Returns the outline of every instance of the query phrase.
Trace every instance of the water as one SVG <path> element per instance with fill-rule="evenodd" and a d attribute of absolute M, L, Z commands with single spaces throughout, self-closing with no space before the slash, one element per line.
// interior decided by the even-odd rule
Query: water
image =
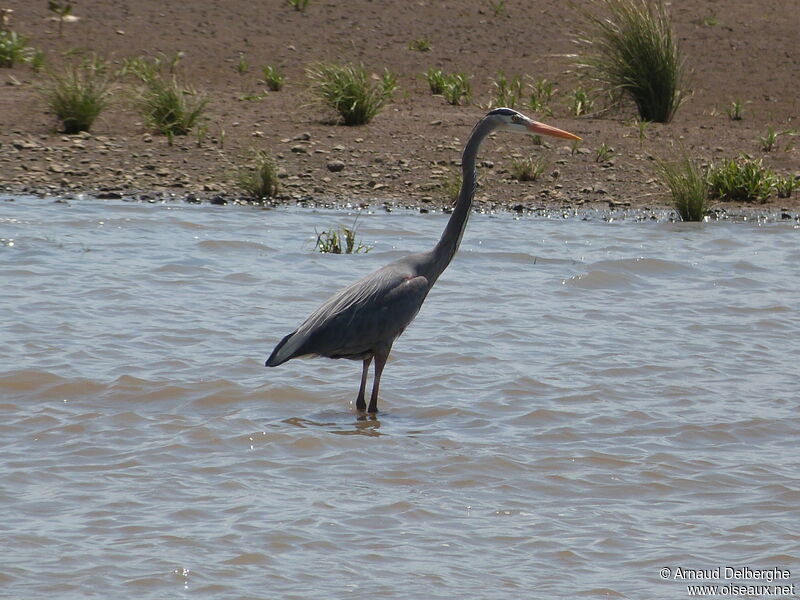
<path fill-rule="evenodd" d="M 682 598 L 693 581 L 660 577 L 661 568 L 784 567 L 792 576 L 772 584 L 800 583 L 798 396 L 800 250 L 797 223 L 675 223 L 473 216 L 460 252 L 396 347 L 384 374 L 379 418 L 359 418 L 352 408 L 361 366 L 351 361 L 296 360 L 271 370 L 262 366 L 273 345 L 333 291 L 401 254 L 430 247 L 445 223 L 445 215 L 364 213 L 358 221 L 360 235 L 375 249 L 363 256 L 313 254 L 314 231 L 353 220 L 346 212 L 72 201 L 68 205 L 22 198 L 0 204 L 0 509 L 0 596 L 11 598 Z"/>

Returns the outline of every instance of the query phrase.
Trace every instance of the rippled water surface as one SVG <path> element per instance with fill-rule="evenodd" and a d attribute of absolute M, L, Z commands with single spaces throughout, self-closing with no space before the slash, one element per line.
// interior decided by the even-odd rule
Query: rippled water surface
<path fill-rule="evenodd" d="M 68 204 L 22 198 L 0 202 L 0 596 L 11 598 L 687 598 L 686 581 L 660 577 L 661 568 L 782 567 L 800 585 L 798 360 L 800 356 L 800 232 L 793 223 L 675 223 L 473 216 L 459 254 L 433 290 L 416 321 L 397 342 L 384 374 L 379 418 L 359 418 L 352 408 L 361 366 L 353 361 L 296 360 L 271 370 L 262 365 L 273 346 L 330 293 L 392 259 L 433 245 L 447 216 L 381 212 L 360 215 L 359 233 L 374 249 L 366 255 L 322 255 L 311 252 L 316 230 L 353 222 L 347 212 L 72 201 Z"/>

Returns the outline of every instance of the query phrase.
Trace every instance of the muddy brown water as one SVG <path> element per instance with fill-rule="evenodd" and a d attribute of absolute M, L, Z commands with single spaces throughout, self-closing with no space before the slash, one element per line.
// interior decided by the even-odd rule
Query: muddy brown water
<path fill-rule="evenodd" d="M 798 360 L 800 356 L 800 231 L 796 223 L 764 222 L 681 224 L 651 221 L 473 215 L 460 252 L 395 348 L 383 378 L 381 409 L 377 419 L 361 419 L 352 409 L 360 365 L 349 361 L 295 360 L 273 370 L 262 366 L 272 347 L 330 293 L 394 258 L 433 245 L 447 216 L 376 212 L 359 216 L 359 234 L 375 248 L 366 255 L 337 256 L 312 253 L 314 231 L 354 220 L 348 212 L 69 200 L 69 205 L 20 197 L 0 202 L 0 536 L 0 596 L 11 598 L 682 598 L 693 581 L 674 577 L 677 568 L 789 569 L 788 585 L 798 581 L 800 480 Z"/>

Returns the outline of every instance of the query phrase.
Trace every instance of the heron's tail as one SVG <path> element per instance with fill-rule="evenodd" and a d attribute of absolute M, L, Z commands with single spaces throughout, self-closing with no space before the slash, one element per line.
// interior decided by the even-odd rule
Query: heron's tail
<path fill-rule="evenodd" d="M 289 340 L 294 336 L 296 332 L 292 332 L 286 336 L 280 341 L 266 361 L 264 366 L 271 367 L 275 367 L 289 360 L 294 356 L 292 344 L 290 344 L 288 348 L 286 345 Z"/>

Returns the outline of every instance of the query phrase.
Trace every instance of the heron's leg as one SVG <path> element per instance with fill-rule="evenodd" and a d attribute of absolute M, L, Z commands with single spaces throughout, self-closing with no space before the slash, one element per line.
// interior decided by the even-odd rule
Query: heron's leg
<path fill-rule="evenodd" d="M 368 370 L 372 360 L 372 357 L 363 359 L 363 363 L 362 374 L 359 392 L 356 401 L 356 408 L 361 411 L 366 410 L 365 393 Z"/>
<path fill-rule="evenodd" d="M 388 350 L 384 353 L 375 353 L 375 364 L 374 379 L 370 403 L 367 412 L 372 413 L 378 412 L 377 405 L 381 375 L 387 359 L 388 357 Z"/>

